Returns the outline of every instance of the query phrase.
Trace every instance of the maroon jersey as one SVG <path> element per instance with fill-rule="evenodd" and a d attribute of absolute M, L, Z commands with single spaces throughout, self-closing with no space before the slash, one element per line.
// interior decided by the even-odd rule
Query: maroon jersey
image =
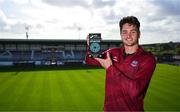
<path fill-rule="evenodd" d="M 126 57 L 124 55 L 124 47 L 120 47 L 122 48 L 113 48 L 108 50 L 110 54 L 112 61 L 113 64 L 108 68 L 106 70 L 105 92 L 104 111 L 139 111 L 137 110 L 143 111 L 143 102 L 150 80 L 152 75 L 155 69 L 156 64 L 155 57 L 150 53 L 144 51 L 143 48 L 139 47 L 136 53 L 133 54 Z M 86 64 L 95 65 L 101 66 L 100 65 L 100 63 L 96 60 L 93 58 L 89 58 L 86 54 Z M 103 53 L 107 54 L 106 53 L 107 51 Z"/>

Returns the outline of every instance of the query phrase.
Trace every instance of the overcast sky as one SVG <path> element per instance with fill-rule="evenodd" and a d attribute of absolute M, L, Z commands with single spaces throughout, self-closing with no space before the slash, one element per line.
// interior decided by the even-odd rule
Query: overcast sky
<path fill-rule="evenodd" d="M 0 39 L 11 38 L 15 39 L 20 38 L 25 38 L 25 34 L 28 26 L 29 38 L 32 39 L 85 39 L 87 34 L 93 32 L 98 32 L 102 33 L 102 39 L 120 39 L 119 32 L 119 21 L 122 17 L 127 16 L 133 15 L 137 17 L 141 23 L 141 35 L 140 44 L 154 43 L 167 42 L 171 41 L 176 42 L 180 42 L 180 0 L 0 0 Z"/>

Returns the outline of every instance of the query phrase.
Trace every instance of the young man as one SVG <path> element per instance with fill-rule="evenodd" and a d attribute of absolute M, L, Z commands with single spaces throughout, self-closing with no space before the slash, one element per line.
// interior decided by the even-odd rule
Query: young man
<path fill-rule="evenodd" d="M 156 63 L 155 58 L 151 53 L 145 52 L 141 46 L 140 47 L 138 41 L 140 37 L 140 24 L 137 18 L 133 16 L 129 16 L 122 18 L 119 23 L 120 31 L 121 38 L 123 43 L 123 46 L 119 48 L 111 48 L 103 53 L 107 56 L 103 59 L 99 58 L 92 58 L 88 57 L 88 52 L 87 50 L 86 60 L 86 64 L 94 65 L 98 65 L 104 67 L 106 70 L 105 92 L 104 111 L 142 111 L 144 110 L 143 106 L 144 102 L 143 102 L 150 80 L 155 69 Z M 89 39 L 87 39 L 87 43 L 89 46 Z"/>

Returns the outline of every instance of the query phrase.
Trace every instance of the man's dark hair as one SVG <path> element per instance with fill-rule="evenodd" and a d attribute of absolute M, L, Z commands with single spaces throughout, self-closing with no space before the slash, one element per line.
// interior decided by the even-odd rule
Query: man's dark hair
<path fill-rule="evenodd" d="M 135 25 L 137 28 L 139 33 L 140 31 L 140 23 L 136 17 L 132 16 L 126 16 L 128 17 L 124 17 L 120 20 L 119 25 L 120 29 L 120 33 L 122 30 L 122 26 L 126 23 L 130 23 L 128 24 Z"/>

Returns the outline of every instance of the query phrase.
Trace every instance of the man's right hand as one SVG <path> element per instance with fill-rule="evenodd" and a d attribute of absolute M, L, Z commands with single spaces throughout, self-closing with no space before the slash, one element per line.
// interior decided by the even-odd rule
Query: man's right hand
<path fill-rule="evenodd" d="M 112 60 L 108 51 L 107 54 L 105 55 L 107 55 L 106 59 L 96 58 L 95 58 L 101 65 L 103 67 L 106 69 L 108 69 L 112 64 Z"/>

